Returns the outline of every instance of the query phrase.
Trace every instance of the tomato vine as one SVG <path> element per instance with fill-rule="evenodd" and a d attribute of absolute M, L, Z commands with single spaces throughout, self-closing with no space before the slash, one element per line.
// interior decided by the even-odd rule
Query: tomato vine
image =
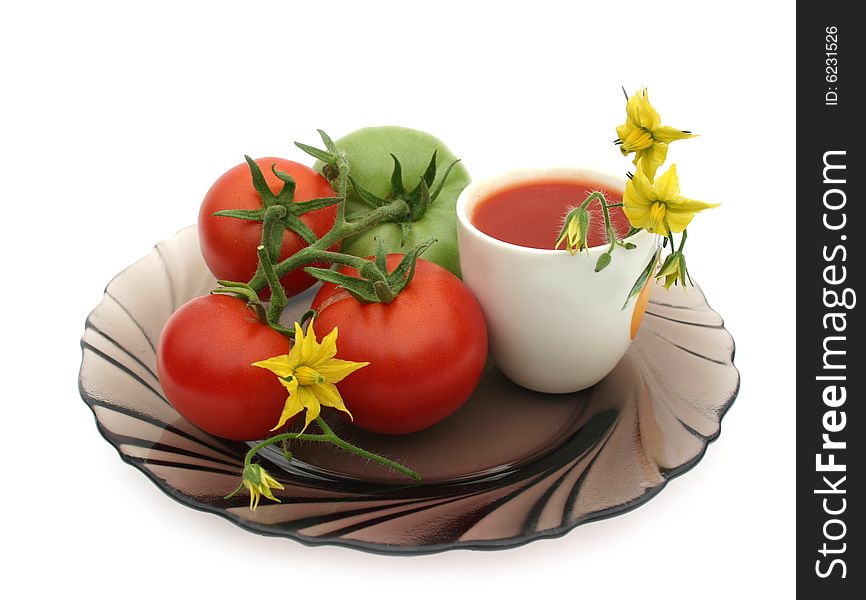
<path fill-rule="evenodd" d="M 431 239 L 408 250 L 396 268 L 388 272 L 384 245 L 377 243 L 376 256 L 371 260 L 330 250 L 338 243 L 386 221 L 405 223 L 418 208 L 415 204 L 428 205 L 438 192 L 434 190 L 432 199 L 428 186 L 435 176 L 435 153 L 417 189 L 409 194 L 398 194 L 391 200 L 377 198 L 370 211 L 351 221 L 346 218 L 346 203 L 350 174 L 349 161 L 324 131 L 318 129 L 325 150 L 295 142 L 300 149 L 326 163 L 325 171 L 336 183 L 337 198 L 319 198 L 299 203 L 293 203 L 294 182 L 290 176 L 272 167 L 273 173 L 283 181 L 283 189 L 276 195 L 270 190 L 257 164 L 247 156 L 254 186 L 262 201 L 262 208 L 253 210 L 222 210 L 215 215 L 262 222 L 262 238 L 257 250 L 258 265 L 255 273 L 248 282 L 219 281 L 214 293 L 234 295 L 246 300 L 263 323 L 293 339 L 300 335 L 296 328 L 283 327 L 279 321 L 289 299 L 279 279 L 286 274 L 300 268 L 317 279 L 339 285 L 357 300 L 364 303 L 390 303 L 413 279 L 417 258 L 437 240 Z M 284 444 L 292 440 L 331 443 L 341 449 L 395 470 L 417 481 L 421 478 L 416 472 L 397 462 L 358 447 L 339 437 L 318 414 L 314 413 L 321 434 L 298 432 L 281 433 L 255 443 L 246 454 L 241 485 L 225 498 L 230 498 L 245 486 L 250 490 L 251 508 L 255 508 L 261 495 L 274 499 L 271 487 L 282 487 L 261 466 L 251 461 L 266 446 L 281 443 L 288 459 L 290 454 Z M 336 220 L 331 228 L 319 238 L 299 220 L 300 214 L 337 203 Z M 305 240 L 308 245 L 279 262 L 284 229 L 291 229 Z M 329 269 L 319 268 L 315 264 L 338 264 L 354 268 L 359 276 L 355 277 Z M 269 305 L 266 309 L 258 295 L 265 287 L 271 291 Z M 314 311 L 309 311 L 299 323 L 314 317 Z M 315 335 L 310 326 L 307 335 Z M 446 179 L 454 164 L 445 173 Z"/>

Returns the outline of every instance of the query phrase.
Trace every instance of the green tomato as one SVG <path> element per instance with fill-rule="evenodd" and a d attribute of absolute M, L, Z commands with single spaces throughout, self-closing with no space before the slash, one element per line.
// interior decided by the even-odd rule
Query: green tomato
<path fill-rule="evenodd" d="M 402 168 L 403 185 L 407 192 L 416 188 L 430 161 L 433 153 L 437 151 L 436 176 L 430 190 L 437 189 L 451 164 L 457 159 L 440 140 L 422 131 L 392 126 L 362 128 L 336 141 L 336 146 L 348 154 L 351 178 L 365 190 L 381 198 L 388 199 L 392 197 L 391 179 L 394 168 L 392 154 L 398 158 Z M 376 236 L 383 240 L 387 253 L 404 253 L 416 245 L 435 237 L 439 241 L 424 252 L 423 258 L 440 265 L 460 277 L 456 228 L 456 202 L 460 192 L 470 183 L 470 176 L 461 163 L 457 163 L 450 171 L 438 195 L 425 212 L 407 228 L 394 222 L 382 223 L 359 235 L 344 241 L 342 247 L 343 252 L 362 257 L 374 255 Z M 356 189 L 350 183 L 347 206 L 347 215 L 350 219 L 370 210 L 370 206 L 361 200 Z M 320 160 L 314 168 L 321 173 L 324 165 Z"/>

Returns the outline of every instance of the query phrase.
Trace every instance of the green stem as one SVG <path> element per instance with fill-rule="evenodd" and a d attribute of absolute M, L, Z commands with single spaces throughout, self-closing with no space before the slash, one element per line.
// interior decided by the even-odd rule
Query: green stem
<path fill-rule="evenodd" d="M 263 218 L 262 243 L 268 251 L 272 261 L 277 261 L 280 253 L 285 225 L 283 221 L 288 211 L 285 206 L 279 205 L 273 205 L 266 208 Z"/>
<path fill-rule="evenodd" d="M 605 226 L 605 230 L 609 238 L 611 238 L 615 241 L 617 239 L 615 233 L 612 228 L 610 217 L 609 208 L 611 206 L 621 206 L 621 204 L 617 205 L 609 205 L 606 203 L 606 199 L 603 193 L 599 192 L 593 192 L 587 196 L 586 200 L 582 203 L 581 208 L 586 209 L 592 200 L 597 200 L 601 203 Z"/>
<path fill-rule="evenodd" d="M 284 308 L 287 305 L 288 301 L 285 291 L 274 268 L 270 253 L 263 245 L 259 245 L 257 250 L 260 266 L 271 292 L 270 304 L 266 316 L 267 322 L 272 325 L 277 324 Z"/>
<path fill-rule="evenodd" d="M 687 237 L 687 230 L 684 229 L 682 233 L 680 245 L 678 249 L 678 253 L 682 253 L 684 245 L 686 241 Z"/>
<path fill-rule="evenodd" d="M 369 261 L 363 258 L 351 255 L 325 250 L 318 250 L 309 254 L 316 262 L 326 262 L 344 265 L 352 267 L 360 271 Z"/>
<path fill-rule="evenodd" d="M 244 463 L 245 467 L 249 467 L 255 455 L 267 446 L 287 440 L 296 440 L 331 443 L 346 451 L 393 469 L 417 481 L 422 480 L 419 474 L 401 464 L 371 452 L 367 451 L 340 438 L 327 424 L 320 415 L 316 420 L 317 425 L 321 428 L 323 434 L 282 433 L 262 441 L 251 447 L 245 456 Z"/>
<path fill-rule="evenodd" d="M 367 459 L 377 462 L 382 465 L 393 469 L 417 481 L 421 480 L 420 474 L 406 467 L 401 464 L 371 452 L 367 451 L 344 440 L 336 435 L 328 426 L 321 417 L 317 417 L 317 422 L 324 432 L 326 436 L 330 438 L 330 441 L 342 449 Z"/>
<path fill-rule="evenodd" d="M 332 229 L 312 245 L 306 247 L 274 266 L 276 274 L 281 277 L 287 273 L 304 266 L 319 262 L 339 262 L 334 260 L 335 256 L 345 257 L 346 255 L 326 251 L 330 247 L 346 238 L 357 235 L 383 221 L 389 220 L 408 214 L 409 210 L 408 204 L 402 200 L 396 200 L 369 212 L 359 219 L 354 221 L 338 221 Z M 264 273 L 257 273 L 247 284 L 257 292 L 266 284 Z M 343 260 L 340 264 L 348 264 Z"/>
<path fill-rule="evenodd" d="M 603 201 L 602 203 L 604 220 L 605 224 L 606 231 L 609 237 L 611 237 L 616 241 L 616 236 L 615 232 L 612 227 L 608 207 Z"/>
<path fill-rule="evenodd" d="M 609 208 L 615 206 L 622 206 L 622 204 L 608 205 L 604 194 L 600 192 L 592 192 L 583 203 L 581 207 L 585 209 L 592 200 L 598 200 L 601 205 L 603 214 L 606 235 L 610 241 L 610 245 L 607 252 L 608 254 L 612 253 L 615 248 L 618 238 L 615 230 L 613 229 L 610 216 Z"/>
<path fill-rule="evenodd" d="M 363 278 L 367 279 L 373 284 L 380 301 L 386 304 L 392 302 L 395 297 L 382 270 L 375 264 L 366 259 L 355 256 L 329 251 L 318 251 L 310 255 L 314 257 L 314 262 L 327 262 L 345 265 L 355 268 Z"/>
<path fill-rule="evenodd" d="M 318 434 L 288 433 L 283 433 L 269 438 L 251 447 L 245 456 L 244 461 L 244 466 L 249 467 L 256 454 L 269 445 L 287 440 L 295 440 L 319 442 L 324 442 L 329 441 L 324 435 Z"/>
<path fill-rule="evenodd" d="M 605 230 L 609 238 L 611 238 L 615 242 L 617 238 L 616 234 L 612 227 L 609 210 L 608 206 L 603 198 L 600 201 L 602 206 L 603 214 L 605 225 Z"/>
<path fill-rule="evenodd" d="M 346 222 L 345 213 L 348 189 L 348 183 L 349 165 L 345 153 L 340 152 L 338 158 L 339 163 L 338 168 L 338 187 L 337 194 L 341 201 L 338 205 L 336 222 L 341 223 Z"/>
<path fill-rule="evenodd" d="M 604 195 L 600 192 L 594 192 L 590 193 L 580 207 L 586 209 L 590 202 L 597 199 L 603 202 L 604 200 Z"/>

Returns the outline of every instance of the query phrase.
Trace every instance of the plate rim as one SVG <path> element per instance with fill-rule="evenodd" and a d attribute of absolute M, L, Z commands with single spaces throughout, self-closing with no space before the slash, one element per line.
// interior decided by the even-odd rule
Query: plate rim
<path fill-rule="evenodd" d="M 99 433 L 108 444 L 113 447 L 122 461 L 142 473 L 164 493 L 175 501 L 194 510 L 220 517 L 249 532 L 268 537 L 289 538 L 307 547 L 336 546 L 387 556 L 411 556 L 435 554 L 451 550 L 470 550 L 493 551 L 519 547 L 538 540 L 559 538 L 583 524 L 604 520 L 630 512 L 648 502 L 666 488 L 669 483 L 693 469 L 704 457 L 710 445 L 720 437 L 724 419 L 739 394 L 742 376 L 735 363 L 736 341 L 726 327 L 724 319 L 712 306 L 700 286 L 694 285 L 702 293 L 707 309 L 720 319 L 718 327 L 726 333 L 731 343 L 730 357 L 725 364 L 733 369 L 736 376 L 735 384 L 729 396 L 718 408 L 718 428 L 709 436 L 696 434 L 701 443 L 701 449 L 694 457 L 682 464 L 660 472 L 662 480 L 660 484 L 646 488 L 642 494 L 626 502 L 587 514 L 575 520 L 547 530 L 519 534 L 511 537 L 488 540 L 457 541 L 418 546 L 377 543 L 337 537 L 318 537 L 302 535 L 297 532 L 247 520 L 228 509 L 197 501 L 173 488 L 145 467 L 142 460 L 125 455 L 109 436 L 107 430 L 100 421 L 95 409 L 101 402 L 85 391 L 83 382 L 86 342 L 83 335 L 80 341 L 82 355 L 78 373 L 78 386 L 81 399 L 89 407 Z M 85 336 L 92 316 L 102 304 L 112 283 L 154 253 L 160 254 L 159 247 L 196 226 L 190 225 L 179 230 L 170 238 L 155 244 L 149 252 L 113 276 L 106 286 L 101 300 L 88 314 L 85 320 Z M 523 469 L 544 457 L 542 456 L 523 466 Z M 649 303 L 659 305 L 651 297 Z"/>

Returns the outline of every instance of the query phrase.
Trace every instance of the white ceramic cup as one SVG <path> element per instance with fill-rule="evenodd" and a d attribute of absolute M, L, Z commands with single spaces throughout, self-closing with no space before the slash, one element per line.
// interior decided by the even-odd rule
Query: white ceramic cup
<path fill-rule="evenodd" d="M 644 310 L 633 298 L 622 308 L 631 289 L 658 246 L 658 237 L 643 230 L 628 239 L 636 249 L 615 248 L 610 265 L 597 274 L 594 269 L 598 256 L 606 250 L 606 246 L 589 248 L 573 256 L 566 251 L 529 248 L 504 242 L 487 235 L 473 225 L 471 218 L 476 204 L 502 190 L 533 182 L 556 181 L 575 181 L 586 185 L 588 190 L 598 186 L 608 189 L 624 190 L 624 179 L 589 170 L 562 168 L 513 171 L 488 180 L 470 184 L 461 194 L 457 203 L 459 256 L 463 279 L 479 301 L 487 320 L 490 353 L 499 368 L 514 382 L 529 389 L 551 393 L 573 392 L 592 386 L 606 376 L 622 358 L 631 343 L 635 319 L 638 326 Z"/>

